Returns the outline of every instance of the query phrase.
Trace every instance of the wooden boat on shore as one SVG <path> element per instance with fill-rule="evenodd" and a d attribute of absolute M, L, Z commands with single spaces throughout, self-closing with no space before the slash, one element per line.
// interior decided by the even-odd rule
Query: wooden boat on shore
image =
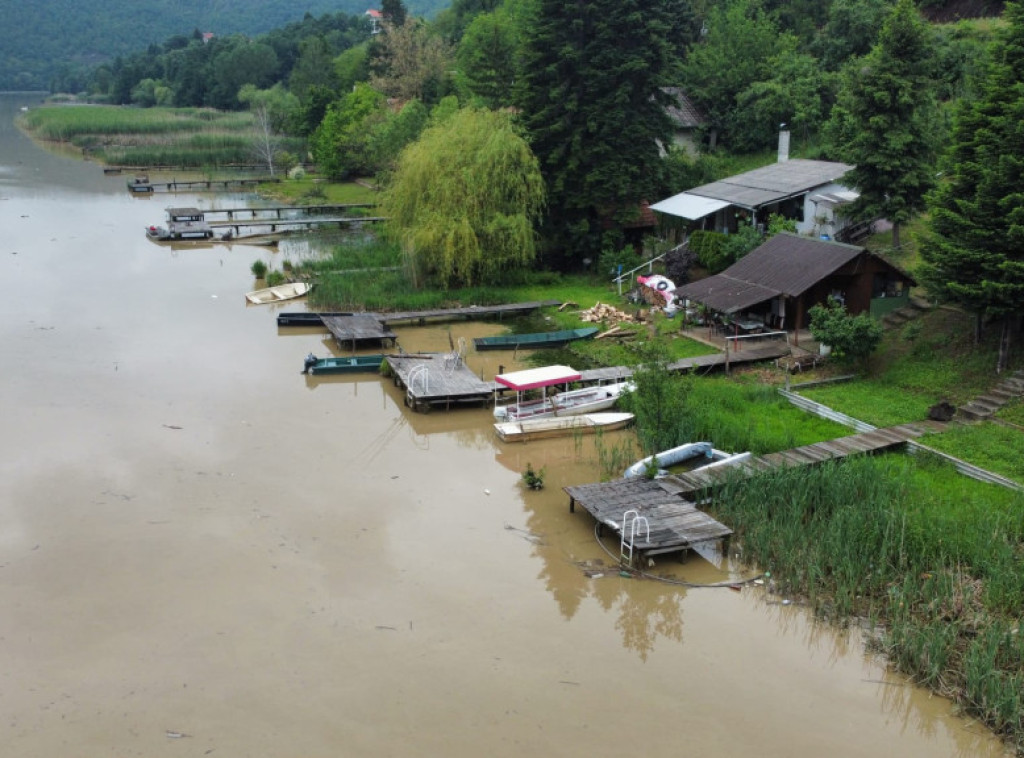
<path fill-rule="evenodd" d="M 538 333 L 515 334 L 473 338 L 475 350 L 526 349 L 533 349 L 561 347 L 570 342 L 594 337 L 600 330 L 596 327 L 579 328 Z"/>
<path fill-rule="evenodd" d="M 310 284 L 306 282 L 294 282 L 253 291 L 246 294 L 247 301 L 254 304 L 263 304 L 282 301 L 300 297 L 306 294 L 310 288 Z"/>
<path fill-rule="evenodd" d="M 500 422 L 494 424 L 497 435 L 503 442 L 516 442 L 543 438 L 581 434 L 591 434 L 599 431 L 611 431 L 624 428 L 633 422 L 635 414 L 620 412 L 599 412 L 578 415 L 528 419 L 529 420 Z"/>
<path fill-rule="evenodd" d="M 385 357 L 385 354 L 373 354 L 338 357 L 318 358 L 311 353 L 305 360 L 303 373 L 314 375 L 333 374 L 366 373 L 379 372 Z"/>
<path fill-rule="evenodd" d="M 516 391 L 516 401 L 502 405 L 495 404 L 494 416 L 497 421 L 520 421 L 528 419 L 578 415 L 605 410 L 614 406 L 623 393 L 634 388 L 632 383 L 624 381 L 570 390 L 569 385 L 581 378 L 580 373 L 568 366 L 550 366 L 504 374 L 495 376 L 495 383 Z M 539 398 L 525 399 L 523 393 L 538 389 L 542 392 Z M 564 385 L 566 390 L 547 395 L 548 388 Z"/>

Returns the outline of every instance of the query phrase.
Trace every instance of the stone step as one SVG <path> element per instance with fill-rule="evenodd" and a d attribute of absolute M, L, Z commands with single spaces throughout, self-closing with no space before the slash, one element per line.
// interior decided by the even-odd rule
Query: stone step
<path fill-rule="evenodd" d="M 990 390 L 988 394 L 991 396 L 998 398 L 1005 403 L 1017 398 L 1022 394 L 1018 391 L 1014 391 L 1006 388 L 1001 384 Z"/>
<path fill-rule="evenodd" d="M 989 408 L 993 412 L 1001 408 L 1005 405 L 1005 402 L 998 398 L 988 395 L 983 395 L 974 398 L 970 404 L 976 405 Z"/>
<path fill-rule="evenodd" d="M 911 320 L 911 318 L 903 312 L 903 308 L 886 314 L 883 318 L 883 324 L 890 327 L 896 327 L 901 326 Z"/>
<path fill-rule="evenodd" d="M 909 299 L 910 306 L 920 311 L 927 311 L 932 309 L 933 305 L 928 301 L 920 297 L 911 295 Z"/>
<path fill-rule="evenodd" d="M 984 420 L 992 416 L 992 411 L 977 405 L 971 402 L 958 408 L 957 413 L 961 416 L 970 420 Z"/>

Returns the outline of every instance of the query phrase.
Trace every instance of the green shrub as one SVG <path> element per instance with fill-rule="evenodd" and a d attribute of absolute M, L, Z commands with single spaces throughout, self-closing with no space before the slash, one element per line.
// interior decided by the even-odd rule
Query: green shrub
<path fill-rule="evenodd" d="M 283 284 L 287 281 L 287 278 L 283 272 L 277 271 L 270 271 L 266 277 L 266 283 L 269 288 Z"/>
<path fill-rule="evenodd" d="M 268 270 L 267 264 L 262 260 L 257 260 L 253 262 L 250 270 L 257 279 L 264 279 Z"/>

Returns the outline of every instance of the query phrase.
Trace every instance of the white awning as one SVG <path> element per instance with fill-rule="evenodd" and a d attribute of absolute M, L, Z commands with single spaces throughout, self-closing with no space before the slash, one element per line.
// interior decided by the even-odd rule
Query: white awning
<path fill-rule="evenodd" d="M 699 220 L 719 210 L 729 206 L 730 202 L 683 192 L 650 206 L 652 210 L 670 215 L 681 217 L 690 220 Z"/>
<path fill-rule="evenodd" d="M 524 370 L 496 375 L 494 381 L 517 391 L 521 391 L 577 381 L 581 379 L 581 374 L 573 368 L 562 365 L 557 365 Z"/>

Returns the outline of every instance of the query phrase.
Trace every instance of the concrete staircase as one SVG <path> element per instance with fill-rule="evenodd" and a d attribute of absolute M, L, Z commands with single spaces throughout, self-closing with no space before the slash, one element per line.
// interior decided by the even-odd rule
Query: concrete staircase
<path fill-rule="evenodd" d="M 987 393 L 975 398 L 958 409 L 958 415 L 965 420 L 984 420 L 989 418 L 1004 405 L 1014 399 L 1024 397 L 1024 370 L 1019 370 L 1007 377 Z"/>
<path fill-rule="evenodd" d="M 894 329 L 902 327 L 905 324 L 921 316 L 932 308 L 931 304 L 920 298 L 912 296 L 908 299 L 908 304 L 900 309 L 891 312 L 887 314 L 882 318 L 881 322 L 884 328 L 889 329 Z"/>

